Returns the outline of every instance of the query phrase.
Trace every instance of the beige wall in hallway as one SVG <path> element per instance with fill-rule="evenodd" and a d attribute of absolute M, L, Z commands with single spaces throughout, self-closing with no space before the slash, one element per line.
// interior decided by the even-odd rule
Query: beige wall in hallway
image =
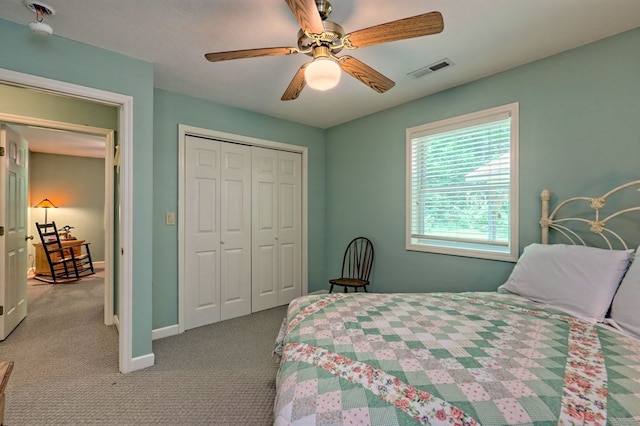
<path fill-rule="evenodd" d="M 93 261 L 104 261 L 105 232 L 104 224 L 105 176 L 105 166 L 104 159 L 37 153 L 31 153 L 29 168 L 29 197 L 31 233 L 34 237 L 33 242 L 40 242 L 34 222 L 44 222 L 44 209 L 32 207 L 46 197 L 59 208 L 48 210 L 48 222 L 55 221 L 58 228 L 68 225 L 74 227 L 71 231 L 72 236 L 91 242 L 90 247 Z M 33 266 L 33 259 L 34 249 L 30 246 L 29 257 L 29 267 Z"/>

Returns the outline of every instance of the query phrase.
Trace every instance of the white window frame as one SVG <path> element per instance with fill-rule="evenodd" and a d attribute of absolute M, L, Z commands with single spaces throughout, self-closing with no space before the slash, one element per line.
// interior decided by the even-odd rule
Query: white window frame
<path fill-rule="evenodd" d="M 406 250 L 436 253 L 513 262 L 517 261 L 519 249 L 518 243 L 519 223 L 518 211 L 519 203 L 518 155 L 519 115 L 519 106 L 517 102 L 472 113 L 406 129 L 406 180 L 405 184 L 406 194 L 405 245 Z M 479 124 L 493 121 L 491 117 L 506 115 L 511 118 L 510 127 L 510 198 L 509 211 L 510 217 L 508 234 L 509 240 L 506 247 L 489 244 L 465 242 L 443 239 L 412 238 L 412 207 L 413 203 L 412 180 L 412 156 L 413 140 L 427 136 L 472 126 Z"/>

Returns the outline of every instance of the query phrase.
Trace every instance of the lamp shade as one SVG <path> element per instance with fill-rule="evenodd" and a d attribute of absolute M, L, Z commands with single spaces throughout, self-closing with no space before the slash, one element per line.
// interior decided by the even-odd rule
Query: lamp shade
<path fill-rule="evenodd" d="M 338 64 L 334 60 L 323 57 L 318 57 L 305 68 L 305 80 L 308 86 L 316 90 L 325 91 L 335 87 L 340 82 L 341 70 Z"/>
<path fill-rule="evenodd" d="M 34 206 L 36 208 L 58 208 L 47 198 L 44 199 Z"/>

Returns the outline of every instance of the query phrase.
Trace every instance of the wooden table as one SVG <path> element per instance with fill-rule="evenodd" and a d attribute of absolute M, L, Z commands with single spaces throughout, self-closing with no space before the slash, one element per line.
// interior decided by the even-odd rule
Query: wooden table
<path fill-rule="evenodd" d="M 35 257 L 35 275 L 50 274 L 50 269 L 46 254 L 43 247 L 41 243 L 32 243 L 36 250 Z M 61 240 L 62 247 L 64 248 L 69 246 L 78 245 L 78 247 L 74 248 L 74 255 L 81 255 L 81 244 L 85 242 L 85 240 Z M 52 260 L 59 260 L 59 253 L 52 253 Z M 66 252 L 66 256 L 71 254 Z"/>

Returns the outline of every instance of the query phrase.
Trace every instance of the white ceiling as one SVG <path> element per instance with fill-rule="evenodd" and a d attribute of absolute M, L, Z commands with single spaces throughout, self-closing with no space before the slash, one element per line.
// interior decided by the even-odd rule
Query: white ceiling
<path fill-rule="evenodd" d="M 54 28 L 54 34 L 151 62 L 154 66 L 154 86 L 240 108 L 321 128 L 326 128 L 382 110 L 628 30 L 640 27 L 640 0 L 333 0 L 333 12 L 329 19 L 338 23 L 348 32 L 395 20 L 436 10 L 442 13 L 445 25 L 441 34 L 357 49 L 348 53 L 395 81 L 397 86 L 380 95 L 344 72 L 339 87 L 327 92 L 318 92 L 306 87 L 297 100 L 285 102 L 279 100 L 297 69 L 311 58 L 305 55 L 254 58 L 212 63 L 205 60 L 204 53 L 265 47 L 296 46 L 298 25 L 284 0 L 63 0 L 46 0 L 57 13 L 44 20 Z M 0 18 L 23 24 L 34 20 L 34 14 L 19 0 L 3 0 L 0 7 Z M 443 59 L 449 58 L 455 65 L 417 80 L 409 77 L 408 73 Z"/>
<path fill-rule="evenodd" d="M 15 129 L 22 137 L 28 141 L 30 151 L 35 152 L 62 155 L 99 158 L 105 158 L 105 137 L 61 130 L 55 130 L 23 125 L 16 125 L 12 124 L 11 127 Z"/>

